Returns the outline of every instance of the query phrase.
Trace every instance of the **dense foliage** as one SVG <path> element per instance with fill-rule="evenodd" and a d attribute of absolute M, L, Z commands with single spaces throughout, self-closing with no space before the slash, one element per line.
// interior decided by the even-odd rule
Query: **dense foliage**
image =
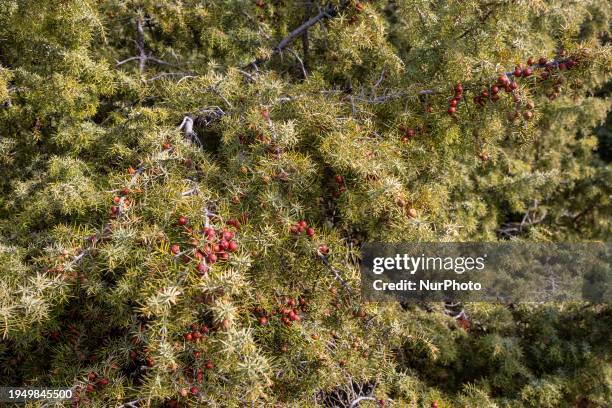
<path fill-rule="evenodd" d="M 0 0 L 0 385 L 80 386 L 77 406 L 275 406 L 604 407 L 611 399 L 610 335 L 612 312 L 609 306 L 585 304 L 518 305 L 470 304 L 460 313 L 438 304 L 411 305 L 366 303 L 359 300 L 359 245 L 372 241 L 576 241 L 609 239 L 611 202 L 610 125 L 606 126 L 612 53 L 608 44 L 611 6 L 607 0 L 500 0 L 496 1 L 454 0 L 289 1 L 285 0 Z"/>

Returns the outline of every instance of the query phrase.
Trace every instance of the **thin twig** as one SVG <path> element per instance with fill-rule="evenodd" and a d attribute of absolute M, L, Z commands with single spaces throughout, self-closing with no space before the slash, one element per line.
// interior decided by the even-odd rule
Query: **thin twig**
<path fill-rule="evenodd" d="M 298 61 L 300 65 L 304 78 L 305 80 L 308 76 L 305 65 L 303 61 L 295 51 L 290 48 L 286 48 L 287 50 L 288 51 L 292 53 Z"/>
<path fill-rule="evenodd" d="M 360 405 L 361 402 L 365 400 L 376 401 L 376 400 L 374 397 L 362 396 L 352 401 L 348 408 L 355 408 Z"/>
<path fill-rule="evenodd" d="M 137 39 L 136 41 L 139 53 L 139 70 L 142 74 L 144 72 L 147 59 L 148 58 L 145 51 L 145 40 L 142 15 L 140 13 L 136 20 L 137 28 Z"/>
<path fill-rule="evenodd" d="M 326 255 L 319 253 L 319 257 L 322 261 L 325 266 L 333 273 L 335 277 L 345 288 L 349 293 L 350 294 L 352 294 L 352 291 L 348 283 L 343 279 L 341 275 L 331 264 L 328 259 Z"/>
<path fill-rule="evenodd" d="M 244 69 L 251 67 L 257 68 L 258 65 L 265 62 L 271 58 L 272 56 L 280 54 L 290 43 L 311 27 L 324 19 L 332 18 L 338 14 L 338 12 L 347 7 L 350 2 L 348 0 L 344 0 L 337 7 L 330 4 L 325 8 L 320 10 L 318 14 L 303 23 L 298 27 L 292 31 L 284 38 L 277 45 L 270 56 L 259 58 L 245 66 Z"/>

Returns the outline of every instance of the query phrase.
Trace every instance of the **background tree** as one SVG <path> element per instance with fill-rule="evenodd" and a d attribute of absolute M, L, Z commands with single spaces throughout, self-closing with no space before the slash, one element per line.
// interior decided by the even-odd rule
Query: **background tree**
<path fill-rule="evenodd" d="M 358 250 L 366 241 L 576 241 L 610 238 L 610 170 L 605 127 L 595 132 L 611 108 L 604 85 L 610 74 L 610 4 L 605 1 L 443 1 L 410 0 L 336 1 L 229 0 L 223 1 L 5 0 L 0 3 L 0 257 L 1 385 L 79 385 L 78 406 L 169 406 L 201 404 L 208 406 L 508 406 L 604 406 L 610 399 L 609 306 L 584 304 L 507 306 L 472 303 L 457 320 L 437 304 L 413 307 L 359 301 Z"/>

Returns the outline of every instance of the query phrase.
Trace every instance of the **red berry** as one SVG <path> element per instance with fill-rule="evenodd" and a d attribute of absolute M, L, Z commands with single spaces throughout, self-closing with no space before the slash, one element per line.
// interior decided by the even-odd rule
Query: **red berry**
<path fill-rule="evenodd" d="M 178 219 L 178 225 L 183 226 L 187 224 L 187 220 L 184 216 L 180 216 Z"/>
<path fill-rule="evenodd" d="M 411 138 L 415 136 L 416 135 L 416 131 L 412 128 L 408 128 L 405 134 L 408 138 Z"/>
<path fill-rule="evenodd" d="M 171 247 L 171 252 L 176 255 L 177 254 L 180 252 L 180 246 L 176 244 L 173 244 Z"/>
<path fill-rule="evenodd" d="M 238 244 L 236 242 L 232 241 L 230 243 L 229 241 L 228 247 L 227 249 L 231 252 L 235 252 L 238 248 Z"/>
<path fill-rule="evenodd" d="M 207 361 L 205 365 L 205 368 L 209 370 L 213 369 L 214 366 L 212 362 L 211 361 Z"/>
<path fill-rule="evenodd" d="M 313 237 L 315 234 L 315 232 L 313 228 L 312 227 L 308 227 L 310 228 L 307 228 L 306 233 L 309 237 Z"/>
<path fill-rule="evenodd" d="M 193 386 L 190 389 L 191 394 L 196 395 L 199 393 L 199 389 L 197 387 Z"/>
<path fill-rule="evenodd" d="M 344 183 L 344 179 L 342 175 L 336 175 L 335 178 L 336 183 L 338 184 L 342 184 Z"/>
<path fill-rule="evenodd" d="M 319 252 L 321 252 L 323 254 L 328 254 L 329 250 L 328 246 L 324 244 L 323 244 L 319 246 Z"/>
<path fill-rule="evenodd" d="M 268 323 L 268 319 L 264 316 L 263 316 L 259 318 L 259 324 L 262 325 L 267 325 Z"/>
<path fill-rule="evenodd" d="M 162 146 L 164 150 L 169 150 L 171 148 L 171 144 L 167 143 L 164 143 Z"/>
<path fill-rule="evenodd" d="M 300 233 L 299 232 L 299 227 L 296 225 L 292 225 L 290 228 L 290 232 L 294 234 Z"/>
<path fill-rule="evenodd" d="M 118 214 L 119 210 L 119 207 L 115 206 L 112 206 L 111 209 L 111 213 L 114 215 Z"/>
<path fill-rule="evenodd" d="M 267 110 L 263 110 L 261 113 L 262 117 L 266 119 L 269 119 L 269 111 Z"/>
<path fill-rule="evenodd" d="M 486 99 L 487 97 L 488 99 L 489 95 L 488 91 L 485 90 L 481 92 L 481 97 Z"/>
<path fill-rule="evenodd" d="M 436 401 L 434 401 L 433 403 L 432 401 L 431 408 L 438 408 L 438 405 Z"/>
<path fill-rule="evenodd" d="M 109 381 L 107 378 L 104 378 L 100 380 L 99 383 L 101 386 L 105 386 L 108 385 Z"/>
<path fill-rule="evenodd" d="M 224 230 L 222 236 L 226 241 L 230 241 L 233 239 L 234 235 L 234 233 L 228 230 Z"/>
<path fill-rule="evenodd" d="M 565 63 L 559 63 L 558 67 L 560 71 L 561 69 L 562 71 L 566 69 L 567 67 Z"/>
<path fill-rule="evenodd" d="M 493 94 L 497 94 L 499 91 L 499 87 L 494 85 L 494 86 L 491 87 L 491 93 Z"/>
<path fill-rule="evenodd" d="M 204 263 L 202 262 L 198 264 L 196 268 L 197 270 L 200 274 L 204 274 L 208 272 L 208 266 Z"/>
<path fill-rule="evenodd" d="M 217 256 L 213 253 L 208 256 L 208 262 L 211 263 L 211 264 L 216 262 L 217 260 Z"/>
<path fill-rule="evenodd" d="M 455 86 L 454 90 L 455 90 L 456 93 L 462 93 L 463 89 L 462 85 L 459 81 Z"/>
<path fill-rule="evenodd" d="M 304 220 L 300 220 L 302 221 L 298 221 L 300 222 L 298 223 L 300 227 L 306 228 L 308 225 L 306 221 Z"/>
<path fill-rule="evenodd" d="M 534 61 L 532 57 L 531 57 L 527 60 L 527 64 L 529 65 L 533 65 L 534 63 Z"/>
<path fill-rule="evenodd" d="M 198 359 L 199 358 L 201 357 L 201 352 L 199 351 L 195 351 L 194 354 L 194 358 Z"/>
<path fill-rule="evenodd" d="M 130 189 L 126 187 L 121 190 L 121 195 L 125 196 L 129 194 L 130 193 Z"/>
<path fill-rule="evenodd" d="M 547 63 L 547 59 L 544 57 L 540 57 L 539 61 L 538 61 L 540 65 L 546 65 Z"/>
<path fill-rule="evenodd" d="M 543 72 L 542 72 L 540 76 L 542 80 L 547 80 L 549 76 L 549 72 L 545 71 Z"/>
<path fill-rule="evenodd" d="M 94 386 L 90 384 L 89 383 L 86 387 L 86 391 L 89 392 L 93 392 L 94 390 Z"/>
<path fill-rule="evenodd" d="M 513 80 L 510 84 L 511 91 L 512 90 L 516 90 L 518 88 L 518 84 L 514 81 Z"/>
<path fill-rule="evenodd" d="M 120 202 L 121 198 L 118 196 L 114 196 L 113 201 L 118 204 Z"/>
<path fill-rule="evenodd" d="M 456 113 L 456 107 L 450 106 L 447 111 L 449 115 L 452 115 Z"/>
<path fill-rule="evenodd" d="M 88 375 L 88 379 L 89 381 L 93 381 L 97 378 L 97 374 L 93 372 L 90 372 Z"/>
<path fill-rule="evenodd" d="M 527 77 L 531 76 L 533 72 L 531 68 L 529 67 L 527 67 L 523 72 L 523 77 Z"/>
<path fill-rule="evenodd" d="M 456 99 L 452 99 L 450 102 L 450 106 L 452 107 L 456 107 L 457 105 L 457 101 Z"/>
<path fill-rule="evenodd" d="M 184 334 L 184 336 L 185 340 L 190 341 L 194 340 L 193 339 L 192 335 L 191 333 L 188 333 Z"/>
<path fill-rule="evenodd" d="M 516 66 L 514 72 L 514 76 L 516 77 L 520 77 L 522 75 L 522 71 L 520 67 L 518 66 Z"/>
<path fill-rule="evenodd" d="M 498 78 L 498 83 L 501 85 L 505 85 L 509 83 L 509 80 L 507 76 L 505 75 L 503 75 Z"/>
<path fill-rule="evenodd" d="M 288 316 L 291 320 L 295 321 L 299 320 L 299 316 L 293 311 L 291 311 Z"/>
<path fill-rule="evenodd" d="M 229 243 L 227 240 L 223 239 L 219 242 L 219 247 L 224 250 L 228 249 Z"/>
<path fill-rule="evenodd" d="M 533 117 L 533 113 L 530 111 L 526 111 L 523 113 L 523 117 L 527 120 L 531 119 Z"/>

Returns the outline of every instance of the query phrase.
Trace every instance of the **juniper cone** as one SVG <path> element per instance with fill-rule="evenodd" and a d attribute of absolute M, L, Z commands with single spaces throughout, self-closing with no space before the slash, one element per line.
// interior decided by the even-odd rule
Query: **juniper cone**
<path fill-rule="evenodd" d="M 332 0 L 286 1 L 2 0 L 0 10 L 0 386 L 75 387 L 74 406 L 369 407 L 604 407 L 610 402 L 610 329 L 612 321 L 610 306 L 586 304 L 472 304 L 450 312 L 441 303 L 410 306 L 361 302 L 357 258 L 364 241 L 565 241 L 604 240 L 610 238 L 610 115 L 610 3 L 606 1 L 510 1 Z"/>

